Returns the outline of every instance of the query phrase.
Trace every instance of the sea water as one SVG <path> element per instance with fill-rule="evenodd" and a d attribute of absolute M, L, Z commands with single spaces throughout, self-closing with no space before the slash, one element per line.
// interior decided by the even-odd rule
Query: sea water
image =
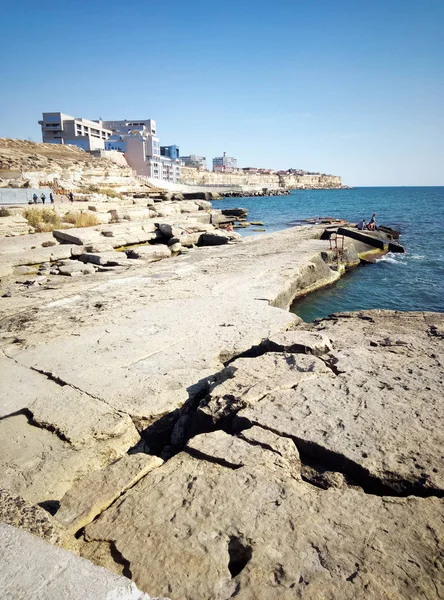
<path fill-rule="evenodd" d="M 294 303 L 291 310 L 307 321 L 337 312 L 367 309 L 386 309 L 406 311 L 435 311 L 444 312 L 444 187 L 377 187 L 339 190 L 295 190 L 288 196 L 239 198 L 232 198 L 212 203 L 215 208 L 245 207 L 249 210 L 248 221 L 263 221 L 266 232 L 278 231 L 290 227 L 297 220 L 311 217 L 330 216 L 356 221 L 364 218 L 368 221 L 373 213 L 377 214 L 377 224 L 384 224 L 401 232 L 400 242 L 406 250 L 405 254 L 388 254 L 374 264 L 362 266 L 349 272 L 331 287 L 313 293 Z M 260 234 L 249 229 L 239 230 L 244 236 Z"/>

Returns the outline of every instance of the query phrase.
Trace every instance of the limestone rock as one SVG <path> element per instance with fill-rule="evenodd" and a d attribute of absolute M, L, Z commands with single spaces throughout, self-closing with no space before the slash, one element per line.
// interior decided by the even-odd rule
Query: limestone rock
<path fill-rule="evenodd" d="M 367 489 L 379 489 L 385 493 L 421 494 L 442 493 L 444 486 L 440 450 L 444 441 L 441 425 L 444 417 L 441 399 L 444 370 L 437 357 L 444 354 L 444 341 L 429 333 L 444 320 L 441 314 L 415 317 L 407 313 L 390 314 L 373 311 L 364 314 L 323 320 L 312 329 L 327 333 L 341 349 L 333 350 L 321 357 L 331 371 L 300 382 L 291 389 L 271 392 L 238 412 L 237 417 L 241 423 L 259 425 L 295 440 L 298 448 L 314 458 L 328 454 L 331 463 L 343 466 L 348 474 Z M 251 391 L 243 388 L 235 394 L 236 377 L 231 381 L 232 391 L 230 404 L 236 408 Z M 211 400 L 208 407 L 201 410 L 211 411 Z M 241 388 L 242 376 L 237 384 Z"/>
<path fill-rule="evenodd" d="M 226 600 L 230 598 L 268 600 L 272 598 L 294 599 L 341 598 L 422 597 L 438 599 L 444 590 L 440 560 L 436 560 L 443 543 L 443 501 L 436 498 L 386 498 L 347 489 L 322 490 L 289 477 L 285 471 L 255 464 L 227 465 L 181 453 L 145 477 L 96 520 L 86 527 L 82 554 L 103 565 L 109 559 L 111 542 L 126 561 L 139 588 L 188 600 L 212 598 Z"/>
<path fill-rule="evenodd" d="M 20 275 L 31 275 L 36 273 L 37 271 L 37 266 L 28 266 L 22 265 L 24 266 L 18 266 L 14 268 L 14 270 L 15 274 Z"/>
<path fill-rule="evenodd" d="M 297 329 L 275 334 L 263 342 L 261 349 L 271 352 L 278 352 L 301 353 L 311 354 L 315 356 L 320 356 L 332 350 L 332 345 L 327 336 L 319 333 Z"/>
<path fill-rule="evenodd" d="M 79 260 L 83 262 L 88 262 L 96 265 L 107 266 L 118 266 L 123 265 L 124 267 L 127 262 L 127 257 L 125 253 L 112 251 L 113 252 L 95 252 L 97 253 L 87 252 L 79 256 Z"/>
<path fill-rule="evenodd" d="M 16 414 L 0 421 L 0 440 L 2 450 L 0 454 L 0 470 L 2 477 L 2 486 L 32 503 L 59 500 L 76 480 L 80 479 L 92 471 L 100 469 L 125 454 L 140 438 L 133 424 L 128 422 L 128 426 L 116 437 L 110 437 L 81 445 L 74 446 L 49 430 L 32 424 L 24 414 Z M 81 422 L 81 414 L 76 416 Z M 89 424 L 90 430 L 93 424 Z"/>
<path fill-rule="evenodd" d="M 202 233 L 198 240 L 198 246 L 205 246 L 220 245 L 228 243 L 230 241 L 241 241 L 242 237 L 238 233 L 234 232 L 228 232 L 220 230 L 214 230 L 214 231 Z"/>
<path fill-rule="evenodd" d="M 132 249 L 130 254 L 131 258 L 142 260 L 148 262 L 152 262 L 160 260 L 171 257 L 171 250 L 167 245 L 163 244 L 156 244 L 151 246 L 142 246 Z"/>
<path fill-rule="evenodd" d="M 244 208 L 231 208 L 227 209 L 222 209 L 221 213 L 225 216 L 232 216 L 236 217 L 245 218 L 248 216 L 248 209 Z"/>
<path fill-rule="evenodd" d="M 71 275 L 79 272 L 82 274 L 91 274 L 95 272 L 95 270 L 92 264 L 85 264 L 82 262 L 73 260 L 66 264 L 59 266 L 59 273 L 62 275 Z"/>
<path fill-rule="evenodd" d="M 55 544 L 60 543 L 65 532 L 62 526 L 45 510 L 39 506 L 30 504 L 20 497 L 9 492 L 8 490 L 0 488 L 0 522 L 22 529 L 46 539 Z"/>
<path fill-rule="evenodd" d="M 241 438 L 230 435 L 222 431 L 216 431 L 212 433 L 199 435 L 188 441 L 185 450 L 194 456 L 233 468 L 239 468 L 246 465 L 250 465 L 279 471 L 297 480 L 301 480 L 300 469 L 300 460 L 296 449 L 290 439 L 288 446 L 284 447 L 284 443 L 280 444 L 284 452 L 276 451 L 275 447 L 278 443 L 277 436 L 269 432 L 262 435 L 258 432 L 259 428 L 255 428 L 246 436 Z M 271 441 L 271 445 L 265 442 L 265 438 Z M 291 443 L 293 447 L 293 451 L 288 447 Z"/>
<path fill-rule="evenodd" d="M 27 220 L 23 217 L 19 215 L 14 215 L 12 216 L 0 217 L 0 237 L 9 236 L 14 236 L 23 235 L 34 232 L 34 230 L 29 224 Z"/>
<path fill-rule="evenodd" d="M 328 374 L 330 371 L 320 359 L 306 355 L 294 355 L 290 356 L 280 353 L 271 353 L 255 358 L 243 358 L 233 361 L 220 375 L 211 389 L 208 397 L 200 403 L 196 419 L 203 422 L 209 421 L 213 424 L 218 423 L 222 418 L 235 414 L 243 408 L 254 405 L 269 394 L 275 392 L 292 389 L 306 379 L 316 378 L 317 375 Z M 223 383 L 218 383 L 221 379 Z"/>
<path fill-rule="evenodd" d="M 122 494 L 148 473 L 163 464 L 163 460 L 157 457 L 144 454 L 134 454 L 125 456 L 101 470 L 92 473 L 73 486 L 63 497 L 56 515 L 56 520 L 73 532 L 77 531 L 92 521 L 99 514 L 107 508 Z"/>
<path fill-rule="evenodd" d="M 63 549 L 52 545 L 25 531 L 0 523 L 0 586 L 4 599 L 25 600 L 32 598 L 36 600 L 59 600 L 63 599 L 88 600 L 150 600 L 150 596 L 139 591 L 133 582 L 126 578 L 109 572 L 105 569 L 96 566 Z"/>
<path fill-rule="evenodd" d="M 121 437 L 126 437 L 126 432 L 130 432 L 130 439 L 137 439 L 135 428 L 129 416 L 118 412 L 111 408 L 104 402 L 88 395 L 68 385 L 63 385 L 56 396 L 52 395 L 40 395 L 28 408 L 33 418 L 33 422 L 50 431 L 55 431 L 60 438 L 67 441 L 75 448 L 94 445 L 97 440 L 117 440 Z"/>

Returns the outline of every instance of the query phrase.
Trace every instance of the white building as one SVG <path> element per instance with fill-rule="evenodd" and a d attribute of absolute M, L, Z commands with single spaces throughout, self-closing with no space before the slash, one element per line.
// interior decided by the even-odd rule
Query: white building
<path fill-rule="evenodd" d="M 196 168 L 202 170 L 208 170 L 206 157 L 195 155 L 191 155 L 185 156 L 180 157 L 180 159 L 186 167 Z"/>
<path fill-rule="evenodd" d="M 69 116 L 62 113 L 43 113 L 43 118 L 39 123 L 42 129 L 42 138 L 44 143 L 72 144 L 80 147 L 87 151 L 104 150 L 113 150 L 123 153 L 129 166 L 135 170 L 137 174 L 144 177 L 177 183 L 181 180 L 181 163 L 177 146 L 164 147 L 175 151 L 174 155 L 169 152 L 162 156 L 159 138 L 156 135 L 156 122 L 152 119 L 141 119 L 110 121 L 97 120 L 93 121 Z"/>
<path fill-rule="evenodd" d="M 160 141 L 156 134 L 156 122 L 152 119 L 105 121 L 106 126 L 112 130 L 113 134 L 105 144 L 106 150 L 115 150 L 123 152 L 130 167 L 134 169 L 138 175 L 152 179 L 177 183 L 181 181 L 181 160 L 161 155 Z"/>
<path fill-rule="evenodd" d="M 43 113 L 40 123 L 42 132 L 42 140 L 44 143 L 67 144 L 75 145 L 87 151 L 104 149 L 105 143 L 112 134 L 112 130 L 103 125 L 102 121 L 94 121 L 81 118 L 77 118 L 59 112 Z"/>
<path fill-rule="evenodd" d="M 231 172 L 237 169 L 237 159 L 230 157 L 226 156 L 226 153 L 224 152 L 222 157 L 213 158 L 213 172 Z"/>

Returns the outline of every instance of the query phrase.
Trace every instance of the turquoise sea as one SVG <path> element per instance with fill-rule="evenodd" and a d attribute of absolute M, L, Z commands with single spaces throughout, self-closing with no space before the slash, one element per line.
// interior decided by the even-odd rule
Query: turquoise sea
<path fill-rule="evenodd" d="M 295 220 L 321 216 L 333 216 L 355 221 L 364 218 L 368 220 L 373 213 L 377 213 L 377 223 L 387 225 L 401 232 L 400 242 L 406 248 L 406 254 L 389 254 L 373 265 L 362 266 L 351 271 L 331 287 L 314 293 L 294 303 L 292 310 L 307 322 L 334 312 L 368 309 L 387 309 L 407 311 L 435 311 L 444 312 L 444 187 L 377 187 L 340 190 L 307 190 L 293 191 L 290 196 L 241 198 L 232 198 L 212 203 L 215 208 L 246 207 L 249 211 L 248 220 L 263 221 L 267 233 L 290 227 Z M 238 230 L 244 235 L 261 235 L 250 230 Z"/>

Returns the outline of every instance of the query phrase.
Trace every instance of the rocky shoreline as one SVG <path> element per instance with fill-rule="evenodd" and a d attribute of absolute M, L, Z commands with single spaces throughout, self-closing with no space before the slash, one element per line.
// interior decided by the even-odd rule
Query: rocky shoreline
<path fill-rule="evenodd" d="M 175 599 L 322 598 L 443 597 L 442 551 L 444 547 L 442 457 L 444 315 L 380 311 L 340 314 L 308 325 L 287 310 L 295 298 L 335 282 L 343 272 L 378 251 L 361 240 L 345 237 L 343 253 L 322 236 L 328 224 L 307 225 L 246 240 L 216 228 L 246 214 L 224 214 L 207 206 L 205 198 L 161 196 L 111 209 L 142 218 L 2 240 L 2 290 L 14 290 L 1 299 L 0 345 L 3 384 L 1 393 L 0 520 L 26 530 L 133 581 L 141 591 Z M 5 528 L 0 535 L 28 548 L 29 554 L 53 561 L 68 560 L 60 549 Z M 37 269 L 46 260 L 59 269 L 92 269 L 90 276 L 31 275 L 32 285 L 16 284 L 18 266 Z M 114 578 L 110 585 L 123 586 L 122 598 L 147 598 Z M 72 568 L 92 578 L 91 565 L 73 556 Z M 13 572 L 4 552 L 5 579 L 14 594 Z M 166 261 L 153 254 L 167 248 Z M 47 573 L 44 564 L 33 573 Z M 97 214 L 106 212 L 96 203 Z"/>

